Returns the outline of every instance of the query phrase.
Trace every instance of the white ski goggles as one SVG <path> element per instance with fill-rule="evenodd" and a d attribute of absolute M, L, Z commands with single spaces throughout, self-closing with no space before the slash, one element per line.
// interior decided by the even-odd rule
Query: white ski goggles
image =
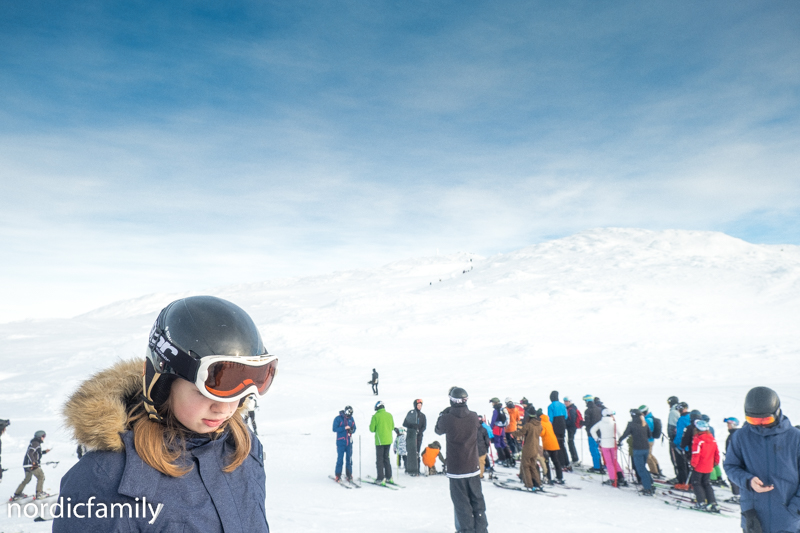
<path fill-rule="evenodd" d="M 233 402 L 254 393 L 262 397 L 271 386 L 277 371 L 278 357 L 270 355 L 247 357 L 222 355 L 204 357 L 199 360 L 199 364 L 194 382 L 199 391 L 206 397 L 213 400 L 227 402 Z"/>

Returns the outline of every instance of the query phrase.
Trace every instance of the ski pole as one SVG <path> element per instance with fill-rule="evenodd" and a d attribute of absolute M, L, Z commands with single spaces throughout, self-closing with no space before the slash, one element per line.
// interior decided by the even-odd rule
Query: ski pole
<path fill-rule="evenodd" d="M 359 482 L 363 481 L 362 480 L 361 463 L 361 435 L 359 435 Z"/>

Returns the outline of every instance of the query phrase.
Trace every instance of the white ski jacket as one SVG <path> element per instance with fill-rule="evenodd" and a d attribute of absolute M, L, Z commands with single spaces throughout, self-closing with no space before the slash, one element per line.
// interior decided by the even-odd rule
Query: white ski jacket
<path fill-rule="evenodd" d="M 618 433 L 615 420 L 610 416 L 603 416 L 602 419 L 591 428 L 590 433 L 592 437 L 599 441 L 601 448 L 615 448 L 617 444 Z"/>

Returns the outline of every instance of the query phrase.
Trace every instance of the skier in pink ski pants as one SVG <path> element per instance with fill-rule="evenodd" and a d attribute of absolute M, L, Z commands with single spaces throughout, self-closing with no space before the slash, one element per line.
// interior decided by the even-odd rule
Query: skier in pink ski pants
<path fill-rule="evenodd" d="M 593 438 L 598 441 L 601 453 L 607 468 L 610 483 L 605 482 L 614 486 L 614 487 L 627 485 L 624 479 L 624 473 L 617 460 L 617 439 L 619 435 L 614 417 L 615 411 L 605 408 L 602 412 L 602 419 L 591 428 L 590 433 Z"/>

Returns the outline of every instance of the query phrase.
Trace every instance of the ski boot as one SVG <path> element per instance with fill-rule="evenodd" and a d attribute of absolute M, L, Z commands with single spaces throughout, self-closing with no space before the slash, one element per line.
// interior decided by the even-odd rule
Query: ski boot
<path fill-rule="evenodd" d="M 560 485 L 564 485 L 565 483 L 566 482 L 562 479 L 558 479 L 554 480 L 554 483 Z"/>
<path fill-rule="evenodd" d="M 702 503 L 697 502 L 693 504 L 692 508 L 696 510 L 707 511 L 707 509 L 706 505 Z"/>
<path fill-rule="evenodd" d="M 720 511 L 716 503 L 713 503 L 708 505 L 706 509 L 709 513 L 720 514 Z"/>
<path fill-rule="evenodd" d="M 16 494 L 12 495 L 9 499 L 10 502 L 16 501 L 30 497 L 26 494 L 22 493 L 23 494 Z"/>
<path fill-rule="evenodd" d="M 337 474 L 336 476 L 335 474 L 335 481 L 338 483 L 342 482 L 341 481 L 341 475 Z"/>
<path fill-rule="evenodd" d="M 386 480 L 385 484 L 394 485 L 396 485 L 394 481 L 393 482 L 393 478 L 390 478 Z"/>
<path fill-rule="evenodd" d="M 50 496 L 50 494 L 45 492 L 37 492 L 35 498 L 36 499 L 42 499 L 46 498 Z"/>

